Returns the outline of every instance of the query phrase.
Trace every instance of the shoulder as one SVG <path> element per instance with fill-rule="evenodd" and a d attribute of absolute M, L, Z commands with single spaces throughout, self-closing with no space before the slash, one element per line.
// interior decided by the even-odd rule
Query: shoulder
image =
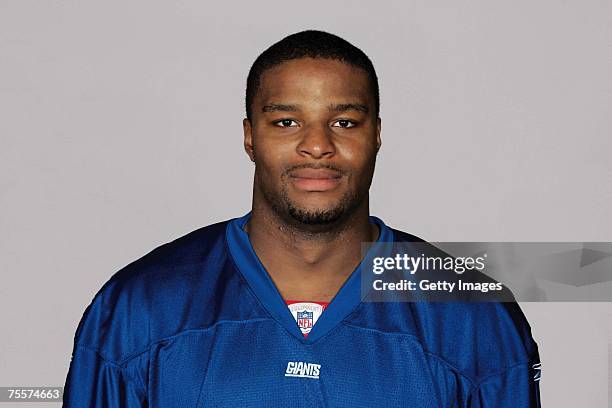
<path fill-rule="evenodd" d="M 419 336 L 428 352 L 455 367 L 465 375 L 475 380 L 500 373 L 514 366 L 538 360 L 538 348 L 532 337 L 530 325 L 516 302 L 471 302 L 467 303 L 453 302 L 431 302 L 433 303 L 411 304 L 418 326 Z"/>
<path fill-rule="evenodd" d="M 399 242 L 422 242 L 422 243 L 426 242 L 425 240 L 419 237 L 397 229 L 391 228 L 390 228 L 393 234 L 394 241 Z"/>
<path fill-rule="evenodd" d="M 116 272 L 98 291 L 85 311 L 75 334 L 75 345 L 94 350 L 110 361 L 119 362 L 144 349 L 153 341 L 180 330 L 179 324 L 191 324 L 181 320 L 181 314 L 188 310 L 193 303 L 200 301 L 206 304 L 214 294 L 214 289 L 221 275 L 220 271 L 227 267 L 227 254 L 225 240 L 226 221 L 197 229 L 173 241 L 160 246 Z"/>
<path fill-rule="evenodd" d="M 418 342 L 426 355 L 455 372 L 467 378 L 474 384 L 485 378 L 502 373 L 518 365 L 533 364 L 539 362 L 538 347 L 531 334 L 531 327 L 517 303 L 511 302 L 364 302 L 345 320 L 346 324 L 390 334 L 404 335 Z"/>
<path fill-rule="evenodd" d="M 488 376 L 499 374 L 515 366 L 539 361 L 538 348 L 531 334 L 531 328 L 519 305 L 513 299 L 511 292 L 504 287 L 505 294 L 500 298 L 512 300 L 506 301 L 491 300 L 481 301 L 484 297 L 475 301 L 425 301 L 374 303 L 365 303 L 360 313 L 361 324 L 375 323 L 385 331 L 402 332 L 414 336 L 422 345 L 424 352 L 476 382 Z M 448 256 L 445 252 L 433 246 L 417 236 L 393 229 L 395 243 L 418 243 L 418 252 Z M 494 280 L 478 272 L 471 274 L 464 274 L 462 279 L 468 277 L 482 282 Z"/>

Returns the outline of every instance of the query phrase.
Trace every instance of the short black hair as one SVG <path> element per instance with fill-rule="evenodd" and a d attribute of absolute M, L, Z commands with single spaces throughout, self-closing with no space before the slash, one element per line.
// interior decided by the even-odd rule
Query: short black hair
<path fill-rule="evenodd" d="M 316 30 L 305 30 L 288 36 L 271 46 L 258 56 L 251 68 L 247 78 L 245 104 L 247 119 L 252 120 L 252 104 L 260 84 L 262 74 L 268 69 L 287 61 L 306 57 L 338 60 L 363 70 L 367 73 L 375 103 L 375 113 L 378 117 L 380 107 L 378 79 L 373 64 L 367 55 L 361 50 L 342 38 L 327 32 Z"/>

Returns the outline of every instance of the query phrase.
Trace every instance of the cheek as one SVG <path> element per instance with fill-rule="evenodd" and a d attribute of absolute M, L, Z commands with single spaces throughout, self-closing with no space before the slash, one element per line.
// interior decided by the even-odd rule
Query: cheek
<path fill-rule="evenodd" d="M 253 139 L 253 147 L 258 155 L 272 161 L 280 161 L 289 156 L 293 152 L 295 152 L 295 143 L 290 140 L 286 137 L 281 137 L 273 133 L 268 135 L 265 131 L 255 132 Z"/>
<path fill-rule="evenodd" d="M 273 183 L 280 178 L 280 176 L 286 167 L 290 157 L 291 149 L 285 146 L 281 143 L 267 143 L 267 140 L 254 144 L 254 146 L 256 169 L 259 173 L 266 176 L 264 181 L 268 184 Z"/>
<path fill-rule="evenodd" d="M 341 155 L 343 159 L 351 169 L 353 173 L 363 174 L 371 171 L 376 155 L 375 146 L 367 144 L 362 144 L 358 145 L 354 144 L 350 146 L 345 146 L 342 150 Z"/>

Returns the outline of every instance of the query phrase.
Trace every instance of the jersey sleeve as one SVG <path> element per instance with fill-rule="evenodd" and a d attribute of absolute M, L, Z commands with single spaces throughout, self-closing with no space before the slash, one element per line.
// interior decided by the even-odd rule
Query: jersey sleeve
<path fill-rule="evenodd" d="M 141 313 L 143 302 L 133 296 L 131 288 L 119 285 L 112 281 L 100 290 L 86 309 L 78 325 L 74 338 L 72 356 L 65 384 L 63 397 L 64 407 L 90 407 L 94 408 L 107 407 L 111 408 L 122 407 L 127 408 L 146 407 L 148 392 L 148 350 L 143 344 L 148 343 L 147 327 L 140 322 L 147 320 Z"/>
<path fill-rule="evenodd" d="M 534 361 L 527 363 L 517 365 L 508 369 L 502 373 L 490 376 L 484 379 L 474 387 L 468 400 L 467 407 L 472 408 L 487 408 L 491 407 L 502 408 L 541 408 L 539 384 L 541 372 L 539 361 Z"/>
<path fill-rule="evenodd" d="M 64 389 L 63 402 L 63 407 L 90 407 L 94 408 L 103 407 L 123 407 L 128 408 L 147 407 L 146 394 L 143 386 L 138 379 L 133 377 L 130 367 L 122 366 L 105 359 L 96 351 L 82 346 L 76 345 L 72 355 L 72 358 Z"/>

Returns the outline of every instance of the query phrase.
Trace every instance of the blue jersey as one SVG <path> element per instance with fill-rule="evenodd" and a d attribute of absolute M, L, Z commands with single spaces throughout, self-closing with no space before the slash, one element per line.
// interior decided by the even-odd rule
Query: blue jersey
<path fill-rule="evenodd" d="M 485 302 L 361 302 L 360 267 L 351 274 L 305 338 L 276 287 L 258 259 L 243 228 L 251 214 L 242 217 L 204 227 L 156 249 L 116 273 L 96 295 L 79 322 L 64 393 L 64 407 L 535 407 L 539 406 L 539 356 L 528 324 L 517 303 Z M 370 217 L 380 228 L 379 242 L 416 241 L 417 237 L 387 227 L 379 218 Z"/>

